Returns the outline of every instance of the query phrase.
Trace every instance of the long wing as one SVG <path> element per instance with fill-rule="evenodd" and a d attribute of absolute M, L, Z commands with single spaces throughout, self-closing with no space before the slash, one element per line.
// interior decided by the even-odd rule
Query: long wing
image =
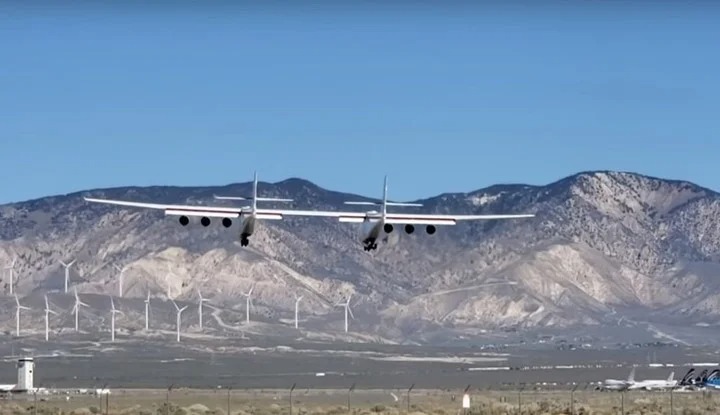
<path fill-rule="evenodd" d="M 204 206 L 162 204 L 136 202 L 117 200 L 89 198 L 85 197 L 84 200 L 89 202 L 116 205 L 121 206 L 142 208 L 159 210 L 163 210 L 166 215 L 204 216 L 209 217 L 236 218 L 240 216 L 244 209 L 242 208 Z"/>
<path fill-rule="evenodd" d="M 89 202 L 150 209 L 161 210 L 167 215 L 203 216 L 210 217 L 237 218 L 242 214 L 251 214 L 249 207 L 225 207 L 186 205 L 160 204 L 106 199 L 89 198 L 85 197 L 84 200 Z M 471 220 L 487 220 L 529 218 L 534 217 L 534 214 L 502 214 L 480 215 L 450 215 L 387 213 L 385 219 L 386 223 L 395 224 L 442 225 L 455 225 L 458 221 Z M 337 218 L 340 222 L 359 223 L 366 221 L 378 220 L 382 218 L 380 213 L 368 212 L 326 211 L 275 209 L 256 209 L 256 215 L 257 219 L 280 220 L 287 216 L 322 217 Z"/>
<path fill-rule="evenodd" d="M 446 225 L 455 225 L 458 221 L 471 220 L 491 220 L 506 219 L 531 218 L 535 216 L 534 214 L 502 214 L 480 215 L 448 215 L 387 213 L 385 219 L 385 223 L 396 224 Z M 382 218 L 381 213 L 369 212 L 318 211 L 296 210 L 287 210 L 261 209 L 257 211 L 270 215 L 285 216 L 331 217 L 336 218 L 341 222 L 359 223 L 369 220 L 378 220 Z"/>
<path fill-rule="evenodd" d="M 454 225 L 459 221 L 484 220 L 514 219 L 523 218 L 531 218 L 535 216 L 534 214 L 500 214 L 478 215 L 455 215 L 411 214 L 387 213 L 385 222 L 392 224 L 407 224 L 430 225 Z"/>

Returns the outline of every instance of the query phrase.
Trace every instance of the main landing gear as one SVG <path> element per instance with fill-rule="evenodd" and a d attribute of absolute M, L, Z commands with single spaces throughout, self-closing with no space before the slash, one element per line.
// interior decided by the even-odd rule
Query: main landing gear
<path fill-rule="evenodd" d="M 364 250 L 367 251 L 376 250 L 377 248 L 377 243 L 373 240 L 368 240 L 364 242 Z"/>
<path fill-rule="evenodd" d="M 248 236 L 250 236 L 246 234 L 242 234 L 240 238 L 241 246 L 244 247 L 249 245 L 249 241 Z"/>

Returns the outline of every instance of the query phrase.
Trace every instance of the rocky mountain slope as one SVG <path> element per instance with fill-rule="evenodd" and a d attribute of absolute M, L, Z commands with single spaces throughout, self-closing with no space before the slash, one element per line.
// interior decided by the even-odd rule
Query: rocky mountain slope
<path fill-rule="evenodd" d="M 294 315 L 295 292 L 304 296 L 299 309 L 308 331 L 302 335 L 316 337 L 343 335 L 343 310 L 334 304 L 351 293 L 355 320 L 351 321 L 352 340 L 425 342 L 441 331 L 476 335 L 484 330 L 539 327 L 562 328 L 629 324 L 643 316 L 683 326 L 700 323 L 715 324 L 720 312 L 720 195 L 691 183 L 617 172 L 585 172 L 543 186 L 499 185 L 467 193 L 441 195 L 422 201 L 424 208 L 401 208 L 440 213 L 536 213 L 533 219 L 475 222 L 440 228 L 435 235 L 392 233 L 376 252 L 364 252 L 354 225 L 338 223 L 330 219 L 302 218 L 263 222 L 246 249 L 239 246 L 237 227 L 226 229 L 216 222 L 204 229 L 195 219 L 188 228 L 158 212 L 91 204 L 82 201 L 83 195 L 188 204 L 213 203 L 212 194 L 250 194 L 250 182 L 218 187 L 133 187 L 97 190 L 0 206 L 0 263 L 8 264 L 16 256 L 17 293 L 38 305 L 29 313 L 41 319 L 42 293 L 63 291 L 63 269 L 58 261 L 77 259 L 71 270 L 71 286 L 83 294 L 117 294 L 117 273 L 113 265 L 128 267 L 124 274 L 124 301 L 136 302 L 134 328 L 142 329 L 142 300 L 149 292 L 160 301 L 169 296 L 180 302 L 196 302 L 198 288 L 215 306 L 234 314 L 232 327 L 242 328 L 245 300 L 242 294 L 254 285 L 253 297 L 259 322 L 243 329 L 271 332 L 289 326 Z M 260 184 L 262 196 L 293 198 L 295 208 L 344 209 L 342 201 L 361 197 L 322 189 L 299 178 Z M 0 324 L 8 330 L 14 327 L 14 314 L 4 312 Z M 72 308 L 70 295 L 52 294 L 68 308 Z M 168 328 L 174 324 L 172 308 L 166 308 Z M 15 300 L 5 296 L 3 308 L 12 308 Z M 9 289 L 6 271 L 3 290 L 6 296 Z M 220 322 L 206 318 L 218 330 L 222 329 Z"/>

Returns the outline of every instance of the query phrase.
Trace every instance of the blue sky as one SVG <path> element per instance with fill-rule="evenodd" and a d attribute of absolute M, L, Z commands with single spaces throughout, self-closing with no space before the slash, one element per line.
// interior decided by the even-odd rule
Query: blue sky
<path fill-rule="evenodd" d="M 142 8 L 131 1 L 120 7 L 81 3 L 4 2 L 0 6 L 2 64 L 0 68 L 0 203 L 94 188 L 130 185 L 211 185 L 250 180 L 255 169 L 266 182 L 301 176 L 327 188 L 378 197 L 384 173 L 389 175 L 391 198 L 413 199 L 450 191 L 468 191 L 496 183 L 544 184 L 579 171 L 599 169 L 627 170 L 664 177 L 690 180 L 720 191 L 720 53 L 720 8 L 709 2 L 606 2 L 544 3 L 542 8 L 523 1 L 501 6 L 492 3 L 448 2 L 445 8 L 409 1 L 401 2 L 306 2 L 301 6 L 278 2 L 244 3 L 167 2 Z"/>

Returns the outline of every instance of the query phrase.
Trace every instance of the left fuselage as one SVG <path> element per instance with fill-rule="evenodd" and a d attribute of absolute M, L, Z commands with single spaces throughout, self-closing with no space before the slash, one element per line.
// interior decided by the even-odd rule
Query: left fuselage
<path fill-rule="evenodd" d="M 381 218 L 366 218 L 362 224 L 360 230 L 360 235 L 361 241 L 365 244 L 372 244 L 376 241 L 380 234 L 383 228 L 384 222 Z"/>

